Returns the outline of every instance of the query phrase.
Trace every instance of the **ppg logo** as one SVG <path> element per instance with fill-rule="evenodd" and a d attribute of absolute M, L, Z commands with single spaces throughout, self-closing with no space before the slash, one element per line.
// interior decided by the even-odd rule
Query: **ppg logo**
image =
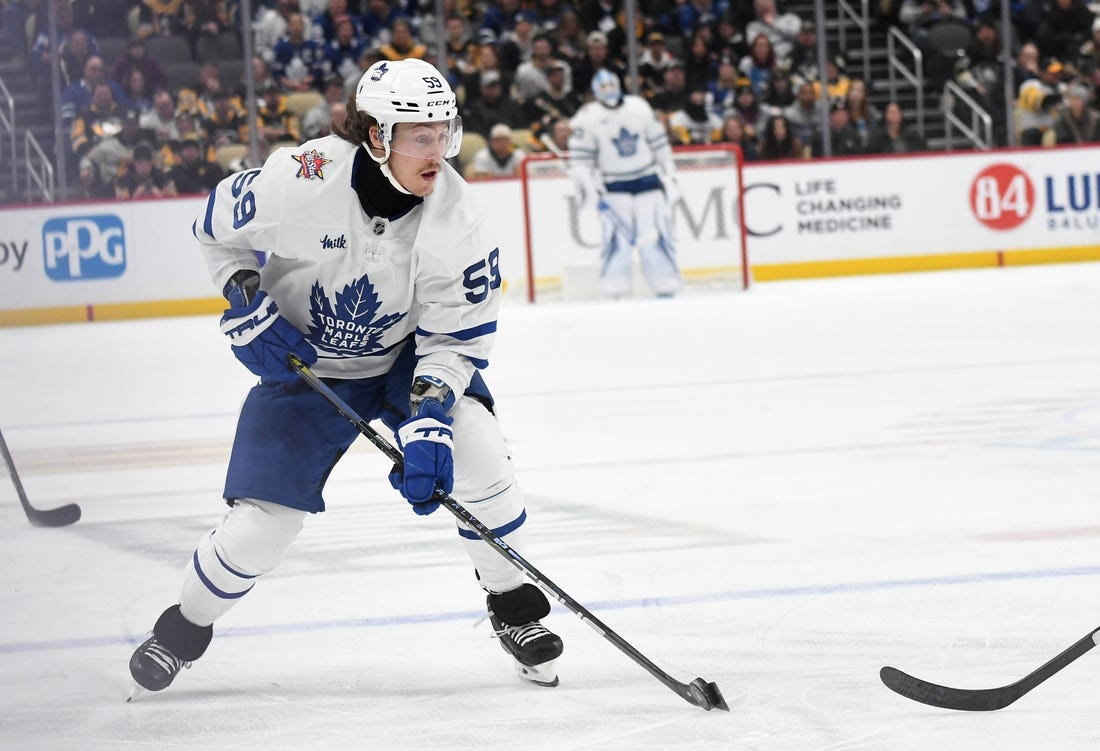
<path fill-rule="evenodd" d="M 47 276 L 56 281 L 111 278 L 120 276 L 124 273 L 126 264 L 124 227 L 120 219 L 112 214 L 99 216 L 52 218 L 43 225 L 43 248 L 44 264 Z"/>

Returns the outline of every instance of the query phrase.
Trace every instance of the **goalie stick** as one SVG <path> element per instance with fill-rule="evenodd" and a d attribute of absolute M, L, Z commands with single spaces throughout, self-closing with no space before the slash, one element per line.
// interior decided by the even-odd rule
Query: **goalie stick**
<path fill-rule="evenodd" d="M 698 677 L 686 684 L 674 679 L 552 582 L 447 493 L 437 488 L 435 492 L 435 499 L 458 519 L 467 525 L 486 543 L 550 595 L 663 684 L 688 702 L 709 711 L 714 708 L 730 711 L 716 683 Z M 288 362 L 305 382 L 325 399 L 366 438 L 399 468 L 403 465 L 403 454 L 373 428 L 322 381 L 295 355 L 289 354 Z"/>
<path fill-rule="evenodd" d="M 995 711 L 1008 706 L 1092 649 L 1100 638 L 1100 628 L 1097 628 L 1037 669 L 1018 681 L 1004 686 L 986 689 L 962 689 L 943 686 L 925 681 L 889 666 L 880 669 L 880 678 L 887 687 L 904 697 L 935 707 L 966 711 Z"/>
<path fill-rule="evenodd" d="M 27 497 L 15 466 L 14 461 L 1 432 L 0 434 L 0 451 L 21 504 L 29 522 L 34 526 L 47 527 L 55 527 L 66 526 L 74 523 L 81 518 L 81 509 L 77 504 L 72 503 L 53 509 L 38 509 L 32 506 Z"/>
<path fill-rule="evenodd" d="M 637 237 L 636 231 L 632 228 L 601 198 L 598 203 L 597 212 L 602 215 L 606 214 L 610 221 L 622 235 L 629 238 L 629 248 L 638 249 L 647 245 L 660 236 L 660 232 L 656 230 L 651 231 L 641 238 Z M 539 141 L 544 144 L 550 152 L 569 165 L 569 155 L 561 150 L 547 133 L 543 133 Z M 573 169 L 571 166 L 566 169 Z M 664 179 L 662 175 L 662 184 Z"/>

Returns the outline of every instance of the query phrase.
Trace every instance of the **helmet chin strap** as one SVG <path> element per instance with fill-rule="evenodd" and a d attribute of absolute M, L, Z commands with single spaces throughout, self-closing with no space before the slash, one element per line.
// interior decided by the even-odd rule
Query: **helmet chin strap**
<path fill-rule="evenodd" d="M 394 188 L 403 194 L 408 195 L 412 195 L 411 191 L 408 190 L 399 183 L 388 166 L 388 160 L 391 154 L 390 148 L 388 143 L 384 143 L 384 151 L 382 159 L 378 157 L 369 143 L 363 142 L 363 146 L 369 155 L 379 166 L 380 170 Z"/>
<path fill-rule="evenodd" d="M 403 187 L 394 176 L 388 166 L 388 161 L 379 163 L 380 170 L 386 177 L 394 188 L 400 192 L 407 195 L 412 195 L 412 193 Z"/>

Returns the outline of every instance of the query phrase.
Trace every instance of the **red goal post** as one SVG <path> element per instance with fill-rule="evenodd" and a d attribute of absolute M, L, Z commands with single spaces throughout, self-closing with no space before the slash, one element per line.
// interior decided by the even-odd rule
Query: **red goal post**
<path fill-rule="evenodd" d="M 710 286 L 726 289 L 749 289 L 750 278 L 743 204 L 742 153 L 734 143 L 675 147 L 673 157 L 683 198 L 673 207 L 672 224 L 679 264 L 687 287 Z M 595 210 L 579 211 L 566 156 L 535 152 L 524 161 L 521 170 L 527 269 L 526 281 L 528 301 L 549 297 L 580 299 L 597 295 L 600 225 Z M 635 283 L 635 290 L 645 290 L 644 283 Z"/>

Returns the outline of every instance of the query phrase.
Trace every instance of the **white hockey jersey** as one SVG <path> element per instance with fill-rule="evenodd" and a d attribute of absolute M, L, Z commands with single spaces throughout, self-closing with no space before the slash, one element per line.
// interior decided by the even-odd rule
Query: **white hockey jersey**
<path fill-rule="evenodd" d="M 571 121 L 572 133 L 569 143 L 571 166 L 581 170 L 594 170 L 604 183 L 634 180 L 661 172 L 671 174 L 673 170 L 671 152 L 665 128 L 657 119 L 651 107 L 643 98 L 633 95 L 625 95 L 619 108 L 609 108 L 598 102 L 591 102 L 583 106 Z"/>
<path fill-rule="evenodd" d="M 243 171 L 225 178 L 213 191 L 194 228 L 215 285 L 220 291 L 238 269 L 260 269 L 262 288 L 277 301 L 281 313 L 305 334 L 320 356 L 312 369 L 318 376 L 342 378 L 368 377 L 387 373 L 406 339 L 414 335 L 418 360 L 415 373 L 440 378 L 459 394 L 465 390 L 476 368 L 486 368 L 496 326 L 501 290 L 498 246 L 487 230 L 464 181 L 444 162 L 432 193 L 407 213 L 392 220 L 367 215 L 351 183 L 358 147 L 332 135 L 292 148 L 281 148 L 270 155 L 261 169 Z M 257 252 L 268 254 L 261 270 Z"/>

